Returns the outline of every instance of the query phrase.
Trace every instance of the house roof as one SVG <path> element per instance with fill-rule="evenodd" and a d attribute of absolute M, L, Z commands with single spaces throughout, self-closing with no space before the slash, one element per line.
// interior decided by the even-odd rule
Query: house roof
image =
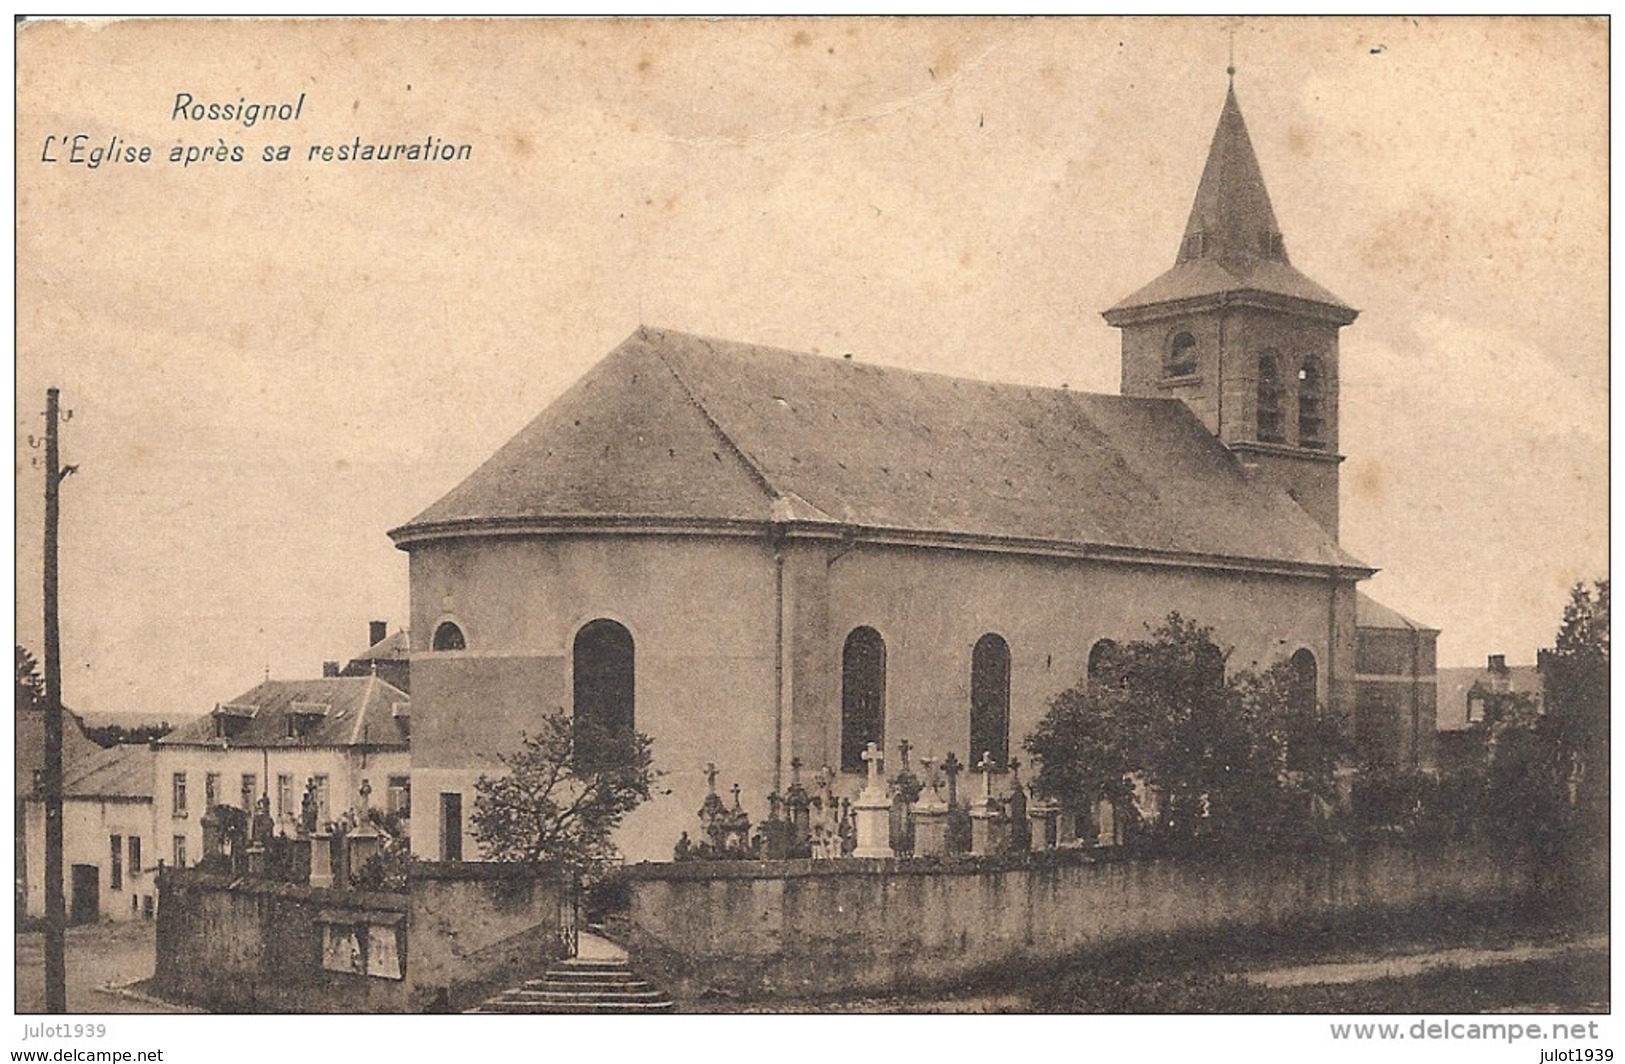
<path fill-rule="evenodd" d="M 272 747 L 394 746 L 404 748 L 409 744 L 403 717 L 394 710 L 410 699 L 403 691 L 374 676 L 292 680 L 267 680 L 222 706 L 222 713 L 238 720 L 228 742 L 233 747 Z M 215 714 L 209 714 L 183 725 L 157 741 L 161 745 L 220 745 Z M 289 736 L 289 718 L 298 714 L 306 720 L 305 730 Z"/>
<path fill-rule="evenodd" d="M 1358 628 L 1406 630 L 1422 632 L 1438 632 L 1439 630 L 1416 622 L 1379 602 L 1363 591 L 1358 591 L 1356 599 L 1356 624 Z"/>
<path fill-rule="evenodd" d="M 35 774 L 43 771 L 45 762 L 45 711 L 41 708 L 16 708 L 14 718 L 14 796 L 32 795 L 35 790 Z M 64 706 L 62 752 L 64 773 L 85 759 L 102 752 L 102 748 L 85 735 L 83 719 L 72 710 Z"/>
<path fill-rule="evenodd" d="M 1291 265 L 1255 152 L 1232 86 L 1225 100 L 1174 267 L 1106 312 L 1109 323 L 1120 312 L 1151 305 L 1246 292 L 1254 292 L 1314 303 L 1330 309 L 1334 315 L 1351 322 L 1356 312 Z"/>
<path fill-rule="evenodd" d="M 1444 732 L 1468 728 L 1468 698 L 1475 685 L 1490 686 L 1493 676 L 1492 672 L 1486 667 L 1452 667 L 1437 669 L 1437 727 Z M 1505 674 L 1510 692 L 1542 696 L 1544 689 L 1543 676 L 1536 665 L 1515 666 L 1508 666 Z"/>
<path fill-rule="evenodd" d="M 407 659 L 410 653 L 409 632 L 405 629 L 400 629 L 352 657 L 350 661 L 394 660 Z"/>
<path fill-rule="evenodd" d="M 135 744 L 103 749 L 77 763 L 73 769 L 64 771 L 64 798 L 118 798 L 151 800 L 153 796 L 153 752 L 147 744 Z"/>
<path fill-rule="evenodd" d="M 1285 494 L 1253 478 L 1180 400 L 1131 398 L 949 377 L 641 327 L 451 492 L 392 535 L 399 545 L 463 534 L 536 530 L 571 522 L 615 525 L 645 522 L 823 527 L 844 532 L 917 534 L 1041 547 L 1100 548 L 1318 567 L 1364 568 Z"/>

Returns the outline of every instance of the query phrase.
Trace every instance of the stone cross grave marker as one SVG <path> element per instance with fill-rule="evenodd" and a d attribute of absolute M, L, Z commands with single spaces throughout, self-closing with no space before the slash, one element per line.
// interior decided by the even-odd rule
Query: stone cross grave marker
<path fill-rule="evenodd" d="M 984 789 L 984 803 L 992 803 L 992 770 L 994 766 L 991 756 L 990 751 L 984 751 L 983 759 L 975 766 L 983 773 Z"/>
<path fill-rule="evenodd" d="M 884 760 L 884 755 L 874 742 L 869 742 L 860 756 L 867 764 L 869 788 L 877 788 L 879 784 L 879 771 L 880 765 Z"/>

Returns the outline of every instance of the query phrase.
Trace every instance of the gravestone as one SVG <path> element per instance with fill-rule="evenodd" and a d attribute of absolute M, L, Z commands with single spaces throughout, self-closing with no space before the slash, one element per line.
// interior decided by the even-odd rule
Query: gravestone
<path fill-rule="evenodd" d="M 1012 757 L 1008 762 L 1012 777 L 1011 792 L 1008 802 L 1009 841 L 1008 848 L 1011 852 L 1026 852 L 1032 848 L 1032 833 L 1028 815 L 1029 799 L 1019 777 L 1020 762 Z"/>
<path fill-rule="evenodd" d="M 790 761 L 791 782 L 784 799 L 785 813 L 789 826 L 788 856 L 798 858 L 811 857 L 811 822 L 809 797 L 801 782 L 800 773 L 803 763 L 798 756 Z"/>
<path fill-rule="evenodd" d="M 936 760 L 929 757 L 919 759 L 925 774 L 925 788 L 920 801 L 913 806 L 914 842 L 914 853 L 921 856 L 942 856 L 949 852 L 947 835 L 949 808 L 941 793 L 941 781 L 936 769 Z"/>
<path fill-rule="evenodd" d="M 1004 852 L 1007 847 L 1009 822 L 1002 805 L 992 794 L 992 771 L 995 765 L 989 751 L 985 751 L 982 758 L 976 767 L 983 773 L 983 796 L 969 811 L 971 822 L 971 852 L 979 857 Z"/>
<path fill-rule="evenodd" d="M 911 745 L 906 738 L 899 742 L 901 756 L 898 771 L 890 775 L 889 788 L 892 798 L 889 827 L 889 842 L 894 853 L 899 856 L 913 855 L 914 849 L 914 835 L 911 811 L 923 788 L 923 784 L 910 768 L 909 761 Z"/>
<path fill-rule="evenodd" d="M 867 764 L 868 774 L 867 784 L 852 806 L 855 823 L 856 846 L 853 855 L 862 858 L 893 857 L 893 852 L 889 843 L 891 802 L 880 774 L 880 765 L 885 756 L 871 741 L 861 756 Z"/>

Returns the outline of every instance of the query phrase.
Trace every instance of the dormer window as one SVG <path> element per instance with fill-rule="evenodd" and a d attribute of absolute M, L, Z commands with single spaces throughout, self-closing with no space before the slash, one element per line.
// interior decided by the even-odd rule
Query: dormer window
<path fill-rule="evenodd" d="M 301 702 L 295 701 L 290 706 L 287 719 L 288 731 L 287 737 L 293 739 L 309 737 L 326 721 L 331 709 L 330 705 L 323 703 Z"/>
<path fill-rule="evenodd" d="M 1311 355 L 1304 362 L 1299 372 L 1299 410 L 1298 441 L 1300 446 L 1313 449 L 1322 449 L 1327 445 L 1324 406 L 1324 378 L 1321 362 Z"/>
<path fill-rule="evenodd" d="M 1257 437 L 1260 442 L 1285 443 L 1284 418 L 1282 407 L 1283 389 L 1278 359 L 1273 351 L 1260 355 L 1258 365 L 1257 402 Z"/>
<path fill-rule="evenodd" d="M 238 737 L 253 719 L 259 708 L 254 705 L 228 703 L 217 705 L 212 714 L 215 737 L 219 739 L 230 740 Z"/>
<path fill-rule="evenodd" d="M 1196 341 L 1191 332 L 1180 332 L 1171 339 L 1164 364 L 1164 376 L 1170 378 L 1195 375 L 1198 367 Z"/>

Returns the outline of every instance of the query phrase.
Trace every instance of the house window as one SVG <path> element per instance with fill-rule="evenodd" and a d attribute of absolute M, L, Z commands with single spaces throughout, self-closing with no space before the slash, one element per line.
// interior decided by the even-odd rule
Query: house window
<path fill-rule="evenodd" d="M 258 787 L 257 774 L 243 774 L 241 778 L 240 799 L 241 808 L 246 812 L 252 814 L 254 810 Z"/>
<path fill-rule="evenodd" d="M 576 635 L 573 647 L 573 711 L 576 766 L 588 770 L 607 767 L 623 761 L 630 754 L 635 730 L 634 700 L 635 696 L 634 642 L 629 630 L 613 620 L 599 619 L 587 623 Z"/>
<path fill-rule="evenodd" d="M 390 776 L 388 780 L 386 800 L 386 811 L 390 814 L 406 817 L 410 817 L 410 776 Z"/>
<path fill-rule="evenodd" d="M 1313 713 L 1317 702 L 1318 673 L 1316 660 L 1312 652 L 1305 648 L 1297 651 L 1290 657 L 1290 666 L 1292 671 L 1290 696 L 1292 708 L 1299 713 Z"/>
<path fill-rule="evenodd" d="M 972 656 L 971 687 L 970 740 L 969 755 L 973 764 L 979 764 L 984 753 L 993 764 L 1002 770 L 1008 763 L 1009 745 L 1010 674 L 1010 652 L 1007 642 L 997 634 L 988 633 L 975 644 Z"/>
<path fill-rule="evenodd" d="M 277 817 L 292 816 L 294 812 L 293 795 L 293 778 L 291 774 L 279 774 L 277 778 Z"/>
<path fill-rule="evenodd" d="M 176 868 L 187 868 L 187 854 L 186 837 L 182 835 L 175 835 L 172 840 L 173 846 L 172 851 L 173 863 Z"/>
<path fill-rule="evenodd" d="M 187 778 L 184 772 L 173 773 L 172 782 L 172 808 L 174 816 L 184 816 L 187 812 Z"/>
<path fill-rule="evenodd" d="M 1170 340 L 1164 363 L 1164 375 L 1170 378 L 1194 375 L 1198 368 L 1197 345 L 1194 336 L 1189 332 L 1179 332 Z"/>
<path fill-rule="evenodd" d="M 462 794 L 455 792 L 444 792 L 440 795 L 441 803 L 441 861 L 459 861 L 463 860 L 462 835 Z"/>
<path fill-rule="evenodd" d="M 313 776 L 315 788 L 315 799 L 318 823 L 325 824 L 329 822 L 329 777 L 323 773 Z"/>
<path fill-rule="evenodd" d="M 884 750 L 885 646 L 883 639 L 875 629 L 864 626 L 853 629 L 845 641 L 842 662 L 842 700 L 841 767 L 844 771 L 862 772 L 867 767 L 862 755 L 871 741 Z"/>
<path fill-rule="evenodd" d="M 130 875 L 140 874 L 142 870 L 142 849 L 140 836 L 129 836 L 127 840 L 128 850 L 128 862 Z"/>
<path fill-rule="evenodd" d="M 1324 448 L 1327 444 L 1324 401 L 1324 375 L 1320 361 L 1312 356 L 1305 360 L 1299 372 L 1299 411 L 1298 442 L 1301 447 L 1316 449 Z"/>
<path fill-rule="evenodd" d="M 110 838 L 110 868 L 109 885 L 111 890 L 116 891 L 122 890 L 123 884 L 123 836 L 113 834 Z"/>
<path fill-rule="evenodd" d="M 432 643 L 432 649 L 436 651 L 461 651 L 466 649 L 466 642 L 464 634 L 458 625 L 449 621 L 440 624 L 435 631 Z"/>
<path fill-rule="evenodd" d="M 1259 357 L 1257 390 L 1258 424 L 1257 435 L 1260 442 L 1285 443 L 1284 417 L 1282 405 L 1283 389 L 1277 356 L 1272 352 L 1267 352 Z"/>
<path fill-rule="evenodd" d="M 220 772 L 207 772 L 205 780 L 205 812 L 212 810 L 219 802 L 219 794 Z"/>

